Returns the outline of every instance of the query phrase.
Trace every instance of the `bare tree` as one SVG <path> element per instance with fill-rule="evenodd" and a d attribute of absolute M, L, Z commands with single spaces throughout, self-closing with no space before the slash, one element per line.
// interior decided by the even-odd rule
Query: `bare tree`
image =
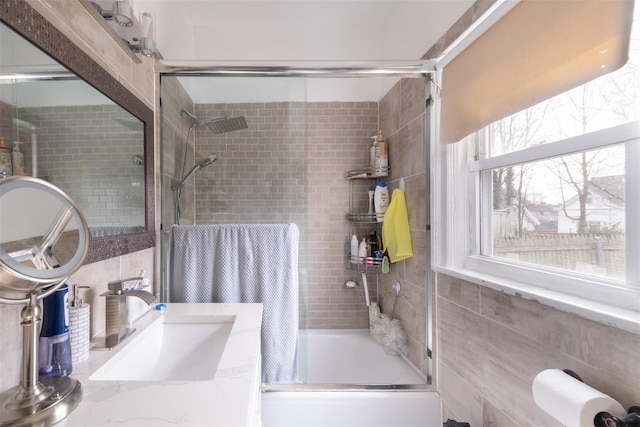
<path fill-rule="evenodd" d="M 535 107 L 524 110 L 491 125 L 489 132 L 493 147 L 496 152 L 491 155 L 515 151 L 535 145 L 540 142 L 540 131 L 551 102 L 546 102 Z M 525 165 L 519 165 L 493 170 L 493 209 L 515 208 L 517 214 L 516 235 L 521 236 L 524 229 L 525 209 L 528 202 L 527 197 L 527 187 L 529 167 Z"/>
<path fill-rule="evenodd" d="M 567 93 L 564 101 L 557 104 L 569 120 L 578 127 L 576 134 L 584 134 L 589 131 L 590 124 L 599 118 L 603 121 L 602 117 L 613 115 L 623 120 L 627 120 L 634 115 L 635 101 L 638 90 L 637 67 L 630 65 L 602 79 L 591 81 Z M 609 154 L 603 155 L 603 150 L 594 150 L 560 158 L 551 162 L 550 170 L 557 177 L 562 197 L 562 211 L 567 218 L 577 221 L 579 234 L 586 233 L 587 229 L 587 206 L 590 189 L 590 180 L 594 177 L 599 176 L 607 165 Z M 579 210 L 578 215 L 572 215 L 567 211 L 567 202 L 577 196 Z M 566 193 L 566 188 L 571 188 L 575 193 L 574 197 Z"/>

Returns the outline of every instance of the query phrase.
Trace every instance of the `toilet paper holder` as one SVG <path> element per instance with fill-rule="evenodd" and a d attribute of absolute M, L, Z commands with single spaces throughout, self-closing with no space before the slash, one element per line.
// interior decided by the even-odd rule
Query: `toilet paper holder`
<path fill-rule="evenodd" d="M 597 414 L 594 420 L 594 427 L 640 427 L 640 406 L 635 406 L 635 405 L 628 408 L 626 416 L 622 419 L 606 412 L 601 412 Z M 582 382 L 584 382 L 578 374 L 568 369 L 563 369 L 563 372 Z"/>
<path fill-rule="evenodd" d="M 627 415 L 622 419 L 606 412 L 602 412 L 596 415 L 594 422 L 594 427 L 640 427 L 640 406 L 631 406 L 627 411 Z"/>

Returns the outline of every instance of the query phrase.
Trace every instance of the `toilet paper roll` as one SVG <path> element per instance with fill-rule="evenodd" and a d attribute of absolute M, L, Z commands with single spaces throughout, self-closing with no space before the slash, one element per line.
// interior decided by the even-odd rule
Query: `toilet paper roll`
<path fill-rule="evenodd" d="M 536 404 L 548 414 L 566 426 L 571 427 L 594 427 L 594 417 L 601 412 L 606 412 L 621 418 L 625 416 L 624 408 L 615 400 L 558 369 L 549 369 L 539 373 L 534 379 L 532 387 L 533 395 Z"/>
<path fill-rule="evenodd" d="M 69 329 L 72 359 L 72 363 L 79 362 L 88 358 L 89 353 L 90 335 L 90 304 L 84 304 L 79 307 L 73 307 L 69 309 Z"/>

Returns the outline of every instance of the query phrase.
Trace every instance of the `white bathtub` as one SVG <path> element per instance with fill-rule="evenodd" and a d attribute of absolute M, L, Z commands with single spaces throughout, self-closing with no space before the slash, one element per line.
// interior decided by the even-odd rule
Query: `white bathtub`
<path fill-rule="evenodd" d="M 440 398 L 437 393 L 420 389 L 400 390 L 376 389 L 376 385 L 425 385 L 424 379 L 401 358 L 390 356 L 373 340 L 368 331 L 355 330 L 301 330 L 299 352 L 299 375 L 301 383 L 296 391 L 287 391 L 288 386 L 267 387 L 267 391 L 262 394 L 262 426 L 267 427 L 436 427 L 442 427 Z"/>
<path fill-rule="evenodd" d="M 375 342 L 368 330 L 300 330 L 298 360 L 299 382 L 306 384 L 353 384 L 370 385 L 425 384 L 425 379 L 412 367 L 400 357 L 387 355 L 382 346 Z"/>

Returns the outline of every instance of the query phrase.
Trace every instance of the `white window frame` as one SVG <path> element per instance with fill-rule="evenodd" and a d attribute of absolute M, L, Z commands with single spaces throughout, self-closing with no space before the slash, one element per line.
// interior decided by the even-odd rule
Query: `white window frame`
<path fill-rule="evenodd" d="M 486 159 L 474 160 L 476 139 L 482 137 L 481 131 L 455 144 L 443 145 L 438 144 L 438 126 L 432 126 L 431 145 L 432 195 L 433 261 L 434 270 L 501 291 L 537 300 L 551 306 L 640 333 L 640 122 L 633 122 L 606 129 Z M 540 266 L 519 264 L 506 259 L 480 255 L 478 233 L 490 231 L 490 224 L 482 224 L 480 218 L 484 217 L 490 222 L 490 215 L 480 215 L 480 175 L 482 171 L 601 147 L 625 141 L 626 171 L 625 187 L 627 276 L 626 283 L 575 274 L 567 271 Z M 439 120 L 439 103 L 435 103 L 434 122 Z M 485 194 L 491 195 L 490 189 L 485 189 Z"/>

